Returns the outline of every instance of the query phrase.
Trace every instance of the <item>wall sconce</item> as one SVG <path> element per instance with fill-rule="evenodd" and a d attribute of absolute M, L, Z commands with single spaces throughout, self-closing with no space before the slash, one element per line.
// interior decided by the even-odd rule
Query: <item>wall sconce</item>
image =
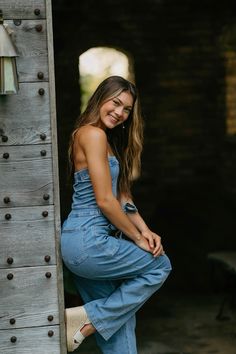
<path fill-rule="evenodd" d="M 0 10 L 0 95 L 5 95 L 17 93 L 19 89 L 18 78 L 16 64 L 16 56 L 18 56 L 16 50 L 9 34 L 6 28 L 3 24 L 3 19 L 2 10 Z"/>

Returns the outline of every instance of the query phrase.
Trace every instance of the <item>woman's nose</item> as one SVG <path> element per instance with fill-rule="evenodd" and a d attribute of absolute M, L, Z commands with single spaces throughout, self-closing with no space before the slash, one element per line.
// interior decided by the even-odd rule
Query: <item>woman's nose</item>
<path fill-rule="evenodd" d="M 123 111 L 122 107 L 116 107 L 115 112 L 118 117 L 122 116 L 122 113 Z"/>

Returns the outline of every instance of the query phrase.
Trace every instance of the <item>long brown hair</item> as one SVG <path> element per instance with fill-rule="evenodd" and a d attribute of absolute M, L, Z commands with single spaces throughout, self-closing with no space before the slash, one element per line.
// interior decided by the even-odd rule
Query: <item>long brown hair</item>
<path fill-rule="evenodd" d="M 119 76 L 111 76 L 101 82 L 89 100 L 85 111 L 80 115 L 75 124 L 75 127 L 71 135 L 68 153 L 69 155 L 69 164 L 71 175 L 74 171 L 73 150 L 74 136 L 78 129 L 83 126 L 88 124 L 96 126 L 98 124 L 100 117 L 100 107 L 107 101 L 119 95 L 120 93 L 125 91 L 130 93 L 133 98 L 133 106 L 128 118 L 124 123 L 125 129 L 121 124 L 112 129 L 107 129 L 106 132 L 108 141 L 112 149 L 120 164 L 120 171 L 118 185 L 118 194 L 124 193 L 131 197 L 130 187 L 134 177 L 139 175 L 141 164 L 141 155 L 143 143 L 143 122 L 137 90 L 134 84 Z"/>

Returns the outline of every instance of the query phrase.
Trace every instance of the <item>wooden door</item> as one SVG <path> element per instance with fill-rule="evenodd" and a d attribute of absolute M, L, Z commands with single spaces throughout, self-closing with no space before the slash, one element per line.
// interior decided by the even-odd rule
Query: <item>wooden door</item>
<path fill-rule="evenodd" d="M 55 97 L 51 0 L 2 0 L 0 7 L 3 13 L 4 23 L 13 31 L 12 36 L 19 53 L 17 64 L 19 79 L 19 93 L 15 95 L 0 96 L 0 285 L 0 353 L 9 354 L 53 354 L 66 353 L 64 337 L 63 300 L 63 282 L 61 262 L 59 251 L 60 219 L 59 214 L 59 194 Z"/>

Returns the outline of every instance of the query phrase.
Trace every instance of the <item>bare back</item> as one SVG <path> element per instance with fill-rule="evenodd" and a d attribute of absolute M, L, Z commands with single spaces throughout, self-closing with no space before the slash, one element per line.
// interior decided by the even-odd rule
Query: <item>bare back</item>
<path fill-rule="evenodd" d="M 73 158 L 75 171 L 77 171 L 88 167 L 88 163 L 86 158 L 84 146 L 86 143 L 83 138 L 84 137 L 90 132 L 94 130 L 101 130 L 100 128 L 92 126 L 93 125 L 87 125 L 82 127 L 77 130 L 74 137 L 73 152 Z M 107 155 L 113 155 L 113 153 L 107 141 Z"/>

